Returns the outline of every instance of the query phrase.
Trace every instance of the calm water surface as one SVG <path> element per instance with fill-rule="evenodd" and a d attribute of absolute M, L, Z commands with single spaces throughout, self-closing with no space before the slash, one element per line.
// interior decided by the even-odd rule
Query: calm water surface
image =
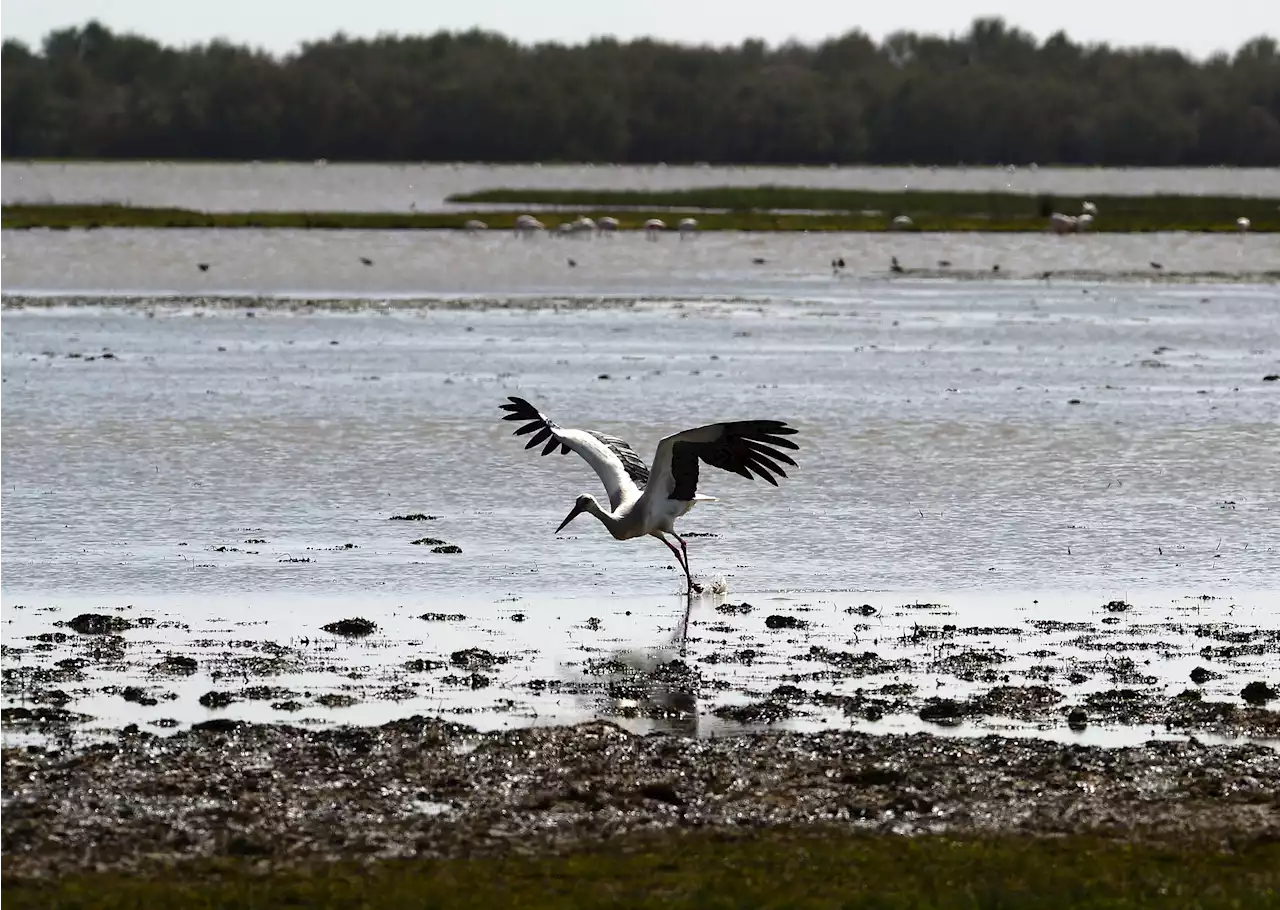
<path fill-rule="evenodd" d="M 1280 371 L 1280 295 L 1274 285 L 922 280 L 831 276 L 817 239 L 863 250 L 869 273 L 889 252 L 860 238 L 764 238 L 765 267 L 725 236 L 652 245 L 633 239 L 577 246 L 609 267 L 561 269 L 566 244 L 382 235 L 371 268 L 340 262 L 334 249 L 361 250 L 352 236 L 221 233 L 104 232 L 6 235 L 3 334 L 3 591 L 6 667 L 46 665 L 67 655 L 28 639 L 89 608 L 156 622 L 128 633 L 130 660 L 98 669 L 69 705 L 105 724 L 208 717 L 197 696 L 228 681 L 215 670 L 239 644 L 282 642 L 319 660 L 282 680 L 297 691 L 355 692 L 355 708 L 289 713 L 244 699 L 228 715 L 328 723 L 444 709 L 480 726 L 570 720 L 599 711 L 597 702 L 529 687 L 611 653 L 676 654 L 696 663 L 721 650 L 751 646 L 762 655 L 753 666 L 698 664 L 708 682 L 697 717 L 773 687 L 812 646 L 923 656 L 907 633 L 923 617 L 908 605 L 933 602 L 938 622 L 1017 627 L 1015 668 L 1033 672 L 1036 618 L 1098 622 L 1109 599 L 1132 602 L 1123 631 L 1150 636 L 1150 624 L 1193 617 L 1274 630 L 1280 601 L 1280 384 L 1262 378 Z M 577 456 L 539 458 L 511 437 L 496 408 L 509 395 L 527 396 L 559 422 L 622 434 L 646 457 L 661 435 L 707 419 L 783 417 L 801 429 L 800 468 L 778 488 L 708 472 L 703 487 L 723 499 L 686 517 L 693 570 L 758 610 L 727 618 L 702 601 L 679 642 L 679 573 L 657 541 L 615 542 L 584 517 L 559 538 L 552 532 L 579 492 L 601 492 Z M 483 646 L 510 658 L 481 689 L 405 678 L 404 661 Z M 1068 256 L 1141 258 L 1153 248 L 970 238 L 947 250 L 955 258 Z M 175 700 L 144 708 L 102 688 L 155 682 L 149 665 L 170 650 L 194 654 L 209 670 L 165 686 Z M 1160 688 L 1178 692 L 1204 643 L 1166 631 L 1169 650 L 1147 670 Z M 1265 257 L 1275 251 L 1222 237 L 1215 246 L 1172 240 L 1159 255 Z M 214 299 L 222 291 L 347 296 L 344 309 Z M 1213 695 L 1233 698 L 1243 680 L 1278 671 L 1272 652 L 1228 666 Z M 378 634 L 355 644 L 329 638 L 318 626 L 354 614 L 378 621 Z M 468 292 L 487 301 L 473 306 L 383 305 L 385 298 Z M 762 623 L 773 612 L 806 617 L 810 628 L 778 636 Z M 901 257 L 938 257 L 920 238 L 892 238 Z M 108 295 L 141 291 L 179 296 L 112 306 Z M 411 543 L 428 535 L 462 547 L 456 556 Z M 1062 668 L 1085 653 L 1062 640 L 1051 645 Z M 45 306 L 21 306 L 15 290 L 54 293 Z M 213 258 L 207 291 L 191 262 L 196 254 Z M 70 288 L 101 302 L 72 306 L 55 295 Z M 465 621 L 422 622 L 424 611 L 464 614 Z M 408 512 L 437 516 L 421 523 L 388 520 Z M 495 305 L 523 287 L 518 309 Z M 845 612 L 866 603 L 876 616 Z"/>
<path fill-rule="evenodd" d="M 799 298 L 878 305 L 883 281 L 923 276 L 1006 280 L 1050 278 L 1172 280 L 1170 276 L 1266 280 L 1256 296 L 1280 297 L 1280 243 L 1271 235 L 1150 234 L 1055 236 L 1044 234 L 856 234 L 710 232 L 684 241 L 670 235 L 651 243 L 635 232 L 600 238 L 523 240 L 504 230 L 475 235 L 452 231 L 133 230 L 6 231 L 3 237 L 4 293 L 37 292 L 128 293 L 194 295 L 243 294 L 341 295 L 354 298 L 519 295 L 625 295 L 671 299 L 735 296 L 782 301 Z M 1028 303 L 1038 299 L 1042 290 L 1013 292 Z M 894 256 L 908 272 L 904 277 L 889 271 Z M 834 275 L 831 262 L 843 257 L 846 268 Z"/>

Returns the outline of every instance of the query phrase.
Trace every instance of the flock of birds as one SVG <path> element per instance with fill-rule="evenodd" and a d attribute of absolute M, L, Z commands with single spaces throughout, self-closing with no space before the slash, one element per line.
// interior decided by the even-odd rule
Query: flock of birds
<path fill-rule="evenodd" d="M 609 215 L 596 219 L 586 216 L 580 216 L 573 220 L 558 224 L 552 233 L 561 236 L 566 236 L 616 233 L 620 228 L 619 220 Z M 515 219 L 514 230 L 517 235 L 530 236 L 549 230 L 544 223 L 531 214 L 521 214 Z M 658 218 L 650 218 L 644 222 L 642 228 L 648 240 L 657 240 L 661 232 L 668 229 L 666 222 Z M 697 230 L 698 222 L 694 217 L 685 217 L 678 221 L 675 228 L 683 239 Z M 471 232 L 488 230 L 487 222 L 472 218 L 464 223 L 464 230 Z"/>
<path fill-rule="evenodd" d="M 569 513 L 556 529 L 557 534 L 582 513 L 594 515 L 617 541 L 651 536 L 661 540 L 675 556 L 687 579 L 687 596 L 701 591 L 689 568 L 686 540 L 675 532 L 673 523 L 700 502 L 718 501 L 699 492 L 699 462 L 751 479 L 758 477 L 777 487 L 776 477 L 787 477 L 783 464 L 794 467 L 797 463 L 783 451 L 799 449 L 788 437 L 799 432 L 780 420 L 746 420 L 709 424 L 669 435 L 659 442 L 651 464 L 646 465 L 628 443 L 618 437 L 594 431 L 560 427 L 525 399 L 513 396 L 499 408 L 508 412 L 502 419 L 522 422 L 514 436 L 534 434 L 524 448 L 530 449 L 545 443 L 541 454 L 576 452 L 593 468 L 604 484 L 610 505 L 607 509 L 590 494 L 580 495 Z"/>
<path fill-rule="evenodd" d="M 1048 229 L 1057 234 L 1086 232 L 1092 228 L 1098 215 L 1098 208 L 1093 202 L 1083 201 L 1079 215 L 1070 215 L 1059 212 L 1051 213 Z M 558 224 L 552 233 L 560 235 L 604 234 L 617 232 L 620 228 L 619 220 L 609 215 L 595 220 L 584 215 L 573 220 Z M 545 224 L 531 214 L 521 214 L 516 218 L 514 229 L 517 234 L 529 236 L 548 230 Z M 643 229 L 647 239 L 656 241 L 661 232 L 667 230 L 667 224 L 662 219 L 652 218 L 644 222 Z M 909 215 L 899 214 L 890 221 L 889 229 L 897 231 L 913 230 L 916 225 Z M 696 218 L 686 217 L 679 220 L 675 227 L 682 238 L 696 232 L 698 224 Z M 469 232 L 488 230 L 488 226 L 484 221 L 474 219 L 466 221 L 463 228 Z M 1236 219 L 1236 229 L 1243 234 L 1251 229 L 1251 220 L 1245 217 Z"/>
<path fill-rule="evenodd" d="M 564 237 L 612 234 L 620 230 L 620 220 L 608 215 L 597 219 L 581 215 L 574 219 L 557 224 L 551 235 Z M 1081 233 L 1091 229 L 1098 215 L 1098 207 L 1090 201 L 1083 201 L 1079 215 L 1069 215 L 1059 212 L 1052 213 L 1049 220 L 1049 230 L 1056 234 Z M 547 226 L 534 215 L 525 213 L 516 217 L 513 231 L 521 237 L 529 237 L 549 231 Z M 657 241 L 661 233 L 669 229 L 667 223 L 658 217 L 645 220 L 642 228 L 647 240 Z M 683 217 L 673 227 L 682 239 L 693 235 L 698 227 L 697 218 Z M 890 229 L 896 231 L 914 230 L 914 220 L 905 214 L 895 216 L 890 223 Z M 463 224 L 464 231 L 471 233 L 489 230 L 488 224 L 482 220 L 470 219 Z M 1246 234 L 1251 228 L 1251 220 L 1245 217 L 1236 219 L 1236 230 Z M 845 260 L 841 257 L 831 261 L 833 273 L 837 274 L 845 268 Z M 906 271 L 893 256 L 890 272 L 900 274 Z M 200 262 L 196 265 L 201 272 L 208 272 L 211 263 Z M 361 255 L 360 262 L 368 267 L 374 264 L 371 258 Z M 758 257 L 752 260 L 755 265 L 765 264 L 765 259 Z M 942 259 L 938 264 L 943 269 L 951 263 Z M 577 261 L 571 258 L 567 260 L 570 267 L 576 267 Z M 1162 264 L 1152 262 L 1152 269 L 1162 269 Z M 991 271 L 999 273 L 1000 265 L 994 265 Z"/>
<path fill-rule="evenodd" d="M 1098 215 L 1097 205 L 1089 201 L 1083 201 L 1079 215 L 1070 215 L 1059 212 L 1052 213 L 1050 217 L 1049 228 L 1054 234 L 1081 233 L 1086 232 L 1092 228 Z M 1241 233 L 1247 233 L 1251 228 L 1251 220 L 1246 217 L 1238 217 L 1235 222 L 1236 230 Z"/>

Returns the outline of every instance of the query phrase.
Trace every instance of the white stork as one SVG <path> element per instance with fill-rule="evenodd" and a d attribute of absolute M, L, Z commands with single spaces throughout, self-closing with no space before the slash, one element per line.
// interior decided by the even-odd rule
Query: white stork
<path fill-rule="evenodd" d="M 661 439 L 649 468 L 623 439 L 598 432 L 560 427 L 522 398 L 512 397 L 500 408 L 509 412 L 502 419 L 525 422 L 513 435 L 536 433 L 524 448 L 531 449 L 545 442 L 542 454 L 578 452 L 598 474 L 608 493 L 610 508 L 606 509 L 590 494 L 579 495 L 573 508 L 556 530 L 556 534 L 584 511 L 598 518 L 616 540 L 627 540 L 648 535 L 659 539 L 673 552 L 686 576 L 689 596 L 700 589 L 693 581 L 688 565 L 686 541 L 674 531 L 674 522 L 699 502 L 716 500 L 698 492 L 699 460 L 750 479 L 757 476 L 777 487 L 775 476 L 787 477 L 779 462 L 795 467 L 797 463 L 779 448 L 796 450 L 798 446 L 786 437 L 798 431 L 779 420 L 754 420 L 717 423 L 686 430 Z M 679 548 L 666 537 L 675 537 Z"/>

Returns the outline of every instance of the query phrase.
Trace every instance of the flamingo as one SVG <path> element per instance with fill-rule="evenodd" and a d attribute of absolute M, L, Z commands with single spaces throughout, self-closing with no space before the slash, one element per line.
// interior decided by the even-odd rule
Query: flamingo
<path fill-rule="evenodd" d="M 1238 232 L 1243 233 L 1247 233 L 1251 228 L 1251 221 L 1246 217 L 1241 217 L 1236 219 L 1236 227 Z"/>
<path fill-rule="evenodd" d="M 1088 212 L 1084 212 L 1075 219 L 1075 227 L 1078 232 L 1083 232 L 1092 228 L 1094 221 L 1094 215 Z"/>
<path fill-rule="evenodd" d="M 1098 213 L 1098 210 L 1095 204 L 1090 201 L 1083 201 L 1081 207 L 1082 213 L 1085 214 L 1096 217 Z"/>
<path fill-rule="evenodd" d="M 535 232 L 545 230 L 545 225 L 533 216 L 528 214 L 522 214 L 517 217 L 515 222 L 514 229 L 516 233 L 525 236 L 530 236 Z"/>
<path fill-rule="evenodd" d="M 907 230 L 914 227 L 914 222 L 909 216 L 903 215 L 899 215 L 892 219 L 891 226 L 893 230 Z"/>
<path fill-rule="evenodd" d="M 687 217 L 680 220 L 677 225 L 678 230 L 682 239 L 693 234 L 696 231 L 698 222 L 694 217 Z"/>
<path fill-rule="evenodd" d="M 483 221 L 474 219 L 469 219 L 464 224 L 464 229 L 469 232 L 479 231 L 488 229 L 488 225 Z"/>
<path fill-rule="evenodd" d="M 647 466 L 623 439 L 599 432 L 559 427 L 524 398 L 509 396 L 509 402 L 499 406 L 508 413 L 501 419 L 525 423 L 513 433 L 518 436 L 536 432 L 524 448 L 533 448 L 545 442 L 542 454 L 577 452 L 597 472 L 607 491 L 610 507 L 606 509 L 590 494 L 580 495 L 569 513 L 556 530 L 557 534 L 583 512 L 596 516 L 617 541 L 653 535 L 673 552 L 686 576 L 689 597 L 697 590 L 688 565 L 686 541 L 674 531 L 674 522 L 700 502 L 717 500 L 697 492 L 700 461 L 750 479 L 757 476 L 777 487 L 775 476 L 787 477 L 779 462 L 795 467 L 797 462 L 778 449 L 798 449 L 797 444 L 786 437 L 799 432 L 780 420 L 751 420 L 716 423 L 685 430 L 666 437 L 659 442 L 651 466 Z M 679 547 L 666 538 L 674 537 Z"/>
<path fill-rule="evenodd" d="M 644 229 L 647 239 L 657 241 L 659 232 L 666 229 L 666 225 L 663 220 L 656 218 L 650 218 L 644 224 Z"/>
<path fill-rule="evenodd" d="M 596 222 L 597 231 L 601 233 L 609 233 L 616 232 L 619 228 L 619 223 L 618 219 L 611 216 L 604 216 Z"/>

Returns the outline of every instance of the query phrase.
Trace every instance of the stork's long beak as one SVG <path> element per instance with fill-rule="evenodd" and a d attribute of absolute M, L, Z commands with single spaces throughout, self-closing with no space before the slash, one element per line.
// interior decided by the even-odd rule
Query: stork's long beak
<path fill-rule="evenodd" d="M 585 510 L 580 506 L 576 504 L 574 507 L 556 530 L 557 535 L 578 515 L 580 514 Z"/>

